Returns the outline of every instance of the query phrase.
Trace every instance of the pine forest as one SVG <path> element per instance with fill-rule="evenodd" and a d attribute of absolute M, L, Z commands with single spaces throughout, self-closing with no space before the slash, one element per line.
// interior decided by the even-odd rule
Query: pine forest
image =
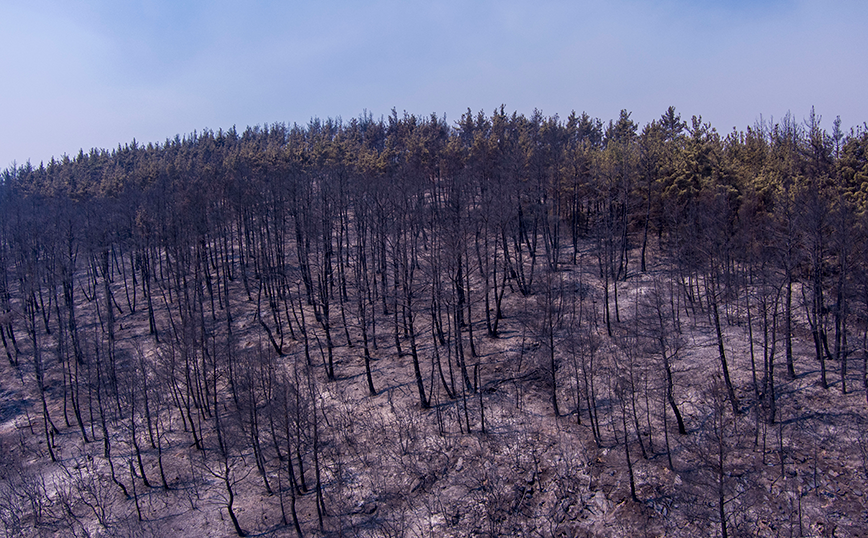
<path fill-rule="evenodd" d="M 868 522 L 868 125 L 843 132 L 839 118 L 827 125 L 815 111 L 723 134 L 697 116 L 684 120 L 674 107 L 642 126 L 625 110 L 613 121 L 574 113 L 565 118 L 510 113 L 503 106 L 489 114 L 469 110 L 459 120 L 404 114 L 250 128 L 197 132 L 158 143 L 136 143 L 7 168 L 0 178 L 0 526 L 7 536 L 327 536 L 370 537 L 509 536 L 867 536 Z"/>

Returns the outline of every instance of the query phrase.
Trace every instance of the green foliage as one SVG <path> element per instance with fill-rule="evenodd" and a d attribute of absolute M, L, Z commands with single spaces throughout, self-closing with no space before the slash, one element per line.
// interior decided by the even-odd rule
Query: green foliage
<path fill-rule="evenodd" d="M 842 134 L 836 119 L 833 135 L 827 134 L 813 110 L 802 126 L 789 114 L 777 123 L 766 122 L 722 137 L 698 116 L 685 123 L 674 107 L 640 128 L 626 109 L 606 124 L 584 113 L 572 113 L 565 121 L 535 111 L 530 117 L 508 112 L 502 106 L 489 115 L 468 110 L 452 127 L 442 118 L 393 113 L 377 120 L 366 114 L 347 122 L 315 119 L 306 126 L 275 124 L 236 130 L 205 131 L 167 140 L 162 144 L 141 145 L 134 140 L 111 151 L 93 150 L 32 167 L 29 163 L 3 172 L 8 197 L 49 196 L 79 204 L 122 204 L 129 229 L 143 239 L 183 234 L 204 234 L 214 222 L 226 220 L 228 207 L 238 212 L 277 197 L 293 203 L 324 180 L 342 182 L 360 176 L 371 182 L 386 181 L 406 191 L 458 179 L 472 188 L 466 194 L 502 204 L 501 219 L 514 219 L 520 209 L 531 222 L 565 222 L 575 234 L 584 232 L 601 204 L 622 216 L 629 231 L 643 226 L 674 238 L 699 225 L 698 215 L 723 203 L 729 220 L 724 228 L 734 230 L 743 205 L 751 215 L 773 215 L 792 204 L 804 189 L 846 197 L 861 214 L 868 206 L 868 129 Z"/>
<path fill-rule="evenodd" d="M 848 138 L 842 147 L 837 164 L 838 173 L 841 179 L 841 186 L 853 199 L 861 212 L 868 210 L 868 130 L 863 130 L 858 134 Z"/>

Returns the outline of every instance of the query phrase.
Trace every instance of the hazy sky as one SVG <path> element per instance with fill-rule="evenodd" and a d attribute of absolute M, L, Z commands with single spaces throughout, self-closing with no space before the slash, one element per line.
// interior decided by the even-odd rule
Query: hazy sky
<path fill-rule="evenodd" d="M 133 139 L 157 142 L 197 130 L 280 122 L 306 124 L 312 117 L 358 117 L 365 109 L 377 119 L 395 109 L 419 115 L 444 114 L 451 123 L 469 108 L 489 112 L 503 104 L 508 111 L 567 116 L 573 109 L 607 121 L 626 108 L 641 125 L 659 116 L 672 104 L 686 118 L 699 114 L 721 132 L 747 128 L 761 116 L 779 118 L 790 111 L 801 121 L 814 105 L 828 130 L 838 114 L 847 128 L 868 121 L 868 6 L 864 0 L 773 0 L 447 1 L 384 0 L 256 1 L 139 0 L 135 1 L 3 0 L 0 4 L 0 169 L 30 159 L 34 164 L 91 147 L 114 148 Z"/>

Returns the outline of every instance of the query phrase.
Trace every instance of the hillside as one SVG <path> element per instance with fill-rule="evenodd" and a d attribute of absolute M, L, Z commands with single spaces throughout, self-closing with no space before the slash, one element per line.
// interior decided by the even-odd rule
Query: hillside
<path fill-rule="evenodd" d="M 868 274 L 863 185 L 867 136 L 857 132 L 836 144 L 816 125 L 777 136 L 787 126 L 725 138 L 696 120 L 688 127 L 672 110 L 640 131 L 626 113 L 606 128 L 598 119 L 466 115 L 454 130 L 438 120 L 394 116 L 386 121 L 203 134 L 153 147 L 132 146 L 4 172 L 0 191 L 0 331 L 7 360 L 0 367 L 0 523 L 8 536 L 270 535 L 275 536 L 868 536 L 868 378 L 866 368 Z"/>

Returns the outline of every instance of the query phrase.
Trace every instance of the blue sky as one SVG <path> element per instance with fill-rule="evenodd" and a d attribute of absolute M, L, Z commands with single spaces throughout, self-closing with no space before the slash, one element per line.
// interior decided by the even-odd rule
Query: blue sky
<path fill-rule="evenodd" d="M 114 1 L 4 0 L 0 6 L 0 169 L 29 160 L 34 163 L 92 148 L 113 148 L 130 141 L 157 142 L 194 131 L 278 122 L 306 124 L 312 117 L 357 117 L 365 110 L 379 118 L 395 109 L 421 115 L 444 114 L 452 122 L 468 109 L 490 112 L 503 103 L 508 111 L 566 116 L 573 110 L 609 121 L 626 108 L 641 125 L 657 117 L 673 104 L 686 119 L 697 113 L 721 132 L 746 128 L 760 118 L 780 118 L 790 110 L 801 121 L 814 105 L 828 130 L 838 114 L 847 128 L 868 122 L 868 3 L 861 0 L 709 0 L 511 1 L 322 0 L 318 2 L 270 1 Z"/>

